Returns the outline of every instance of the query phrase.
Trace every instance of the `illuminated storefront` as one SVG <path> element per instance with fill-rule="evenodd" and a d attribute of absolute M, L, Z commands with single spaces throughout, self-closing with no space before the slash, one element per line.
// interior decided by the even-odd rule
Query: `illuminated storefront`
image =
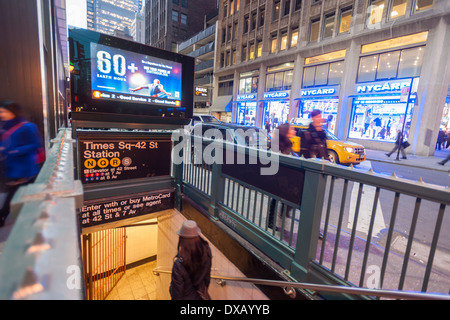
<path fill-rule="evenodd" d="M 411 122 L 419 77 L 414 79 L 407 79 L 375 82 L 360 84 L 356 85 L 353 98 L 351 114 L 348 137 L 358 139 L 395 142 L 397 133 L 397 130 L 404 131 L 404 137 L 408 139 Z"/>
<path fill-rule="evenodd" d="M 243 94 L 236 97 L 237 101 L 235 102 L 236 108 L 236 123 L 246 125 L 256 125 L 257 118 L 256 117 L 256 108 L 257 104 L 256 99 L 256 94 Z"/>
<path fill-rule="evenodd" d="M 289 121 L 289 104 L 290 91 L 274 91 L 272 92 L 265 92 L 263 96 L 264 97 L 263 114 L 262 122 L 263 128 L 268 120 L 270 124 L 270 131 L 271 131 L 280 125 Z"/>
<path fill-rule="evenodd" d="M 325 120 L 325 127 L 332 132 L 334 132 L 338 110 L 339 98 L 339 91 L 340 85 L 321 87 L 307 88 L 302 88 L 300 93 L 299 104 L 298 113 L 297 117 L 304 119 L 310 118 L 311 110 L 318 109 L 322 111 L 322 116 Z"/>

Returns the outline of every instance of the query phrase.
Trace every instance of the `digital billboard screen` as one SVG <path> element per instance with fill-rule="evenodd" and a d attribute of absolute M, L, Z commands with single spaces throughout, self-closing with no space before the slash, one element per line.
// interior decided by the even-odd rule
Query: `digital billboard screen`
<path fill-rule="evenodd" d="M 190 57 L 148 46 L 138 43 L 83 29 L 71 28 L 69 32 L 69 37 L 71 72 L 71 95 L 72 119 L 77 120 L 96 120 L 101 121 L 177 123 L 184 124 L 192 117 L 193 105 L 193 87 L 194 59 Z"/>
<path fill-rule="evenodd" d="M 94 99 L 103 99 L 115 101 L 134 102 L 168 105 L 176 107 L 180 107 L 182 95 L 182 63 L 162 59 L 115 48 L 95 43 L 91 43 L 91 55 L 95 56 L 95 60 L 91 62 L 91 84 L 92 94 Z"/>

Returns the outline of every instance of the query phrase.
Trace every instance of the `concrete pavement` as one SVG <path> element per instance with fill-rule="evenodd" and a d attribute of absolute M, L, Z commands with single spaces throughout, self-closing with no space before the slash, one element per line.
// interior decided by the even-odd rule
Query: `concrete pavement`
<path fill-rule="evenodd" d="M 449 149 L 437 150 L 435 151 L 434 156 L 418 156 L 411 154 L 407 154 L 407 159 L 401 159 L 401 153 L 399 159 L 401 160 L 396 160 L 397 153 L 392 154 L 389 158 L 386 155 L 387 151 L 374 150 L 366 149 L 366 153 L 367 155 L 366 159 L 372 161 L 377 161 L 420 168 L 423 168 L 450 173 L 450 160 L 443 166 L 438 163 L 447 157 L 450 153 L 450 147 Z"/>

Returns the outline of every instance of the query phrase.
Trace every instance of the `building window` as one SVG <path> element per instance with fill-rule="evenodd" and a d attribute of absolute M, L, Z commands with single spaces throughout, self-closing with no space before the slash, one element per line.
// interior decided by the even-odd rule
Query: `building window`
<path fill-rule="evenodd" d="M 421 66 L 422 64 L 425 47 L 420 47 L 416 48 L 402 50 L 399 63 L 398 78 L 415 77 L 419 76 L 421 71 Z"/>
<path fill-rule="evenodd" d="M 287 48 L 287 31 L 283 31 L 281 34 L 281 37 L 280 50 L 286 50 Z"/>
<path fill-rule="evenodd" d="M 232 95 L 233 93 L 233 81 L 226 81 L 224 82 L 219 82 L 218 95 L 219 96 Z"/>
<path fill-rule="evenodd" d="M 399 59 L 400 51 L 393 51 L 395 52 L 383 53 L 385 54 L 380 54 L 377 69 L 377 79 L 389 79 L 396 78 L 397 74 L 397 70 Z"/>
<path fill-rule="evenodd" d="M 352 14 L 352 10 L 351 8 L 349 9 L 345 9 L 340 12 L 339 30 L 339 34 L 344 33 L 349 31 L 350 29 Z"/>
<path fill-rule="evenodd" d="M 368 13 L 367 22 L 367 26 L 372 26 L 378 24 L 380 24 L 382 20 L 382 16 L 384 7 L 384 0 L 373 0 L 369 1 L 369 6 L 367 11 Z"/>
<path fill-rule="evenodd" d="M 284 5 L 283 17 L 284 16 L 289 15 L 290 11 L 290 0 L 285 0 Z"/>
<path fill-rule="evenodd" d="M 255 58 L 255 47 L 254 43 L 251 43 L 250 46 L 249 59 L 252 60 Z"/>
<path fill-rule="evenodd" d="M 233 15 L 234 13 L 234 0 L 231 0 L 230 3 L 230 15 Z"/>
<path fill-rule="evenodd" d="M 242 51 L 242 56 L 241 61 L 247 61 L 247 46 L 243 46 Z"/>
<path fill-rule="evenodd" d="M 256 26 L 257 21 L 256 20 L 257 16 L 257 12 L 256 11 L 251 13 L 251 20 L 250 31 L 252 31 L 256 28 L 257 24 Z"/>
<path fill-rule="evenodd" d="M 236 50 L 233 50 L 232 53 L 232 64 L 234 65 L 236 62 Z"/>
<path fill-rule="evenodd" d="M 302 0 L 295 0 L 295 11 L 301 10 Z"/>
<path fill-rule="evenodd" d="M 178 22 L 178 11 L 174 10 L 172 10 L 172 21 Z"/>
<path fill-rule="evenodd" d="M 274 5 L 273 10 L 273 14 L 272 19 L 273 21 L 279 19 L 280 11 L 280 1 L 278 0 L 279 1 L 275 1 L 273 5 Z"/>
<path fill-rule="evenodd" d="M 258 71 L 253 71 L 244 73 L 243 72 L 240 76 L 239 89 L 239 94 L 241 94 L 256 93 L 258 89 L 258 84 L 259 76 L 257 75 Z"/>
<path fill-rule="evenodd" d="M 344 61 L 336 61 L 338 62 L 327 63 L 309 67 L 305 67 L 303 71 L 303 87 L 319 86 L 332 85 L 336 85 L 340 84 L 343 75 Z"/>
<path fill-rule="evenodd" d="M 267 68 L 266 83 L 266 91 L 271 91 L 290 90 L 292 86 L 293 78 L 293 67 L 294 63 L 287 63 Z"/>
<path fill-rule="evenodd" d="M 375 80 L 376 73 L 376 69 L 378 64 L 378 55 L 371 55 L 373 56 L 362 57 L 360 58 L 360 62 L 358 74 L 358 82 L 362 82 L 373 81 Z"/>
<path fill-rule="evenodd" d="M 263 45 L 262 41 L 258 41 L 257 44 L 257 57 L 261 57 L 262 55 L 262 43 Z"/>
<path fill-rule="evenodd" d="M 433 4 L 433 0 L 415 0 L 414 12 L 415 11 L 420 11 L 431 8 Z"/>
<path fill-rule="evenodd" d="M 334 85 L 341 84 L 341 80 L 344 72 L 344 62 L 342 61 L 337 61 L 339 62 L 330 63 L 328 78 L 328 85 Z"/>
<path fill-rule="evenodd" d="M 173 4 L 178 5 L 179 4 L 179 0 L 172 0 Z"/>
<path fill-rule="evenodd" d="M 277 34 L 273 34 L 271 37 L 271 46 L 270 53 L 275 53 L 277 48 Z"/>
<path fill-rule="evenodd" d="M 264 26 L 265 18 L 265 10 L 263 7 L 261 10 L 260 8 L 259 24 L 259 28 Z"/>
<path fill-rule="evenodd" d="M 310 42 L 315 42 L 318 40 L 319 36 L 319 30 L 320 20 L 318 19 L 316 20 L 312 20 L 310 24 L 310 34 L 309 38 Z"/>
<path fill-rule="evenodd" d="M 406 6 L 407 0 L 392 0 L 391 3 L 390 11 L 389 15 L 389 19 L 395 19 L 399 17 L 404 16 L 406 12 Z"/>
<path fill-rule="evenodd" d="M 187 23 L 187 15 L 182 13 L 180 15 L 180 20 L 181 24 L 182 24 L 186 25 Z"/>
<path fill-rule="evenodd" d="M 323 36 L 324 40 L 326 38 L 332 37 L 334 32 L 334 26 L 335 18 L 334 14 L 325 17 L 323 29 Z"/>
<path fill-rule="evenodd" d="M 181 0 L 181 6 L 184 8 L 188 8 L 188 0 Z"/>
<path fill-rule="evenodd" d="M 291 40 L 290 47 L 292 48 L 297 46 L 299 33 L 298 29 L 294 29 L 296 30 L 293 30 L 291 36 Z"/>
<path fill-rule="evenodd" d="M 249 25 L 250 21 L 249 16 L 245 16 L 244 19 L 243 33 L 245 34 L 246 33 L 249 31 Z"/>
<path fill-rule="evenodd" d="M 427 40 L 428 31 L 412 34 L 405 36 L 394 38 L 391 39 L 363 45 L 361 49 L 361 53 L 368 53 L 376 51 L 386 50 L 391 50 L 394 48 L 404 46 L 409 46 L 421 43 L 425 43 Z"/>
<path fill-rule="evenodd" d="M 416 77 L 420 75 L 424 52 L 424 46 L 394 51 L 361 57 L 358 73 L 357 82 L 366 82 L 378 80 L 385 80 L 397 78 L 407 78 Z"/>
<path fill-rule="evenodd" d="M 233 35 L 234 39 L 237 39 L 238 29 L 238 23 L 236 23 L 238 22 L 234 23 L 233 28 Z"/>

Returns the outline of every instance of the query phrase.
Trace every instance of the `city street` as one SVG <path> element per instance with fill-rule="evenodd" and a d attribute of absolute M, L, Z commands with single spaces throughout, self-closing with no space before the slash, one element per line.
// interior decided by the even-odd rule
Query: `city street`
<path fill-rule="evenodd" d="M 397 177 L 410 180 L 416 183 L 420 177 L 426 183 L 445 187 L 450 185 L 448 167 L 437 165 L 439 158 L 433 157 L 421 157 L 409 156 L 410 160 L 395 161 L 395 157 L 387 158 L 382 151 L 368 150 L 369 159 L 355 167 L 360 170 L 368 170 L 372 168 L 375 173 L 391 176 L 394 171 Z M 424 273 L 428 260 L 432 238 L 440 205 L 423 200 L 421 204 L 409 259 L 408 271 L 405 283 L 409 290 L 420 290 L 421 283 L 415 281 L 416 275 Z M 383 288 L 395 288 L 399 280 L 398 277 L 407 246 L 415 203 L 415 198 L 408 196 L 400 196 L 398 208 L 394 224 L 389 256 Z M 394 200 L 394 192 L 386 190 L 381 190 L 374 221 L 370 250 L 370 261 L 369 265 L 378 270 L 381 266 L 389 228 Z M 430 291 L 442 292 L 446 293 L 449 289 L 443 284 L 448 283 L 450 275 L 448 268 L 450 261 L 450 235 L 444 231 L 450 229 L 450 218 L 445 214 L 434 259 L 433 270 L 430 282 Z M 367 242 L 375 192 L 375 188 L 364 184 L 356 229 L 355 243 L 352 254 L 352 268 L 361 263 L 361 256 Z M 336 270 L 343 273 L 348 253 L 348 242 L 354 226 L 354 220 L 359 184 L 350 182 L 348 188 L 340 238 L 338 257 L 342 264 L 337 263 Z M 327 247 L 326 251 L 332 250 L 337 234 L 337 230 L 343 185 L 343 180 L 337 179 L 335 186 L 328 228 Z M 360 281 L 359 268 L 356 273 L 350 272 L 349 280 L 355 283 Z M 325 226 L 323 224 L 325 217 L 322 217 L 322 231 Z M 366 283 L 370 274 L 366 273 Z M 328 263 L 332 262 L 328 254 Z M 323 263 L 327 266 L 327 257 Z"/>

